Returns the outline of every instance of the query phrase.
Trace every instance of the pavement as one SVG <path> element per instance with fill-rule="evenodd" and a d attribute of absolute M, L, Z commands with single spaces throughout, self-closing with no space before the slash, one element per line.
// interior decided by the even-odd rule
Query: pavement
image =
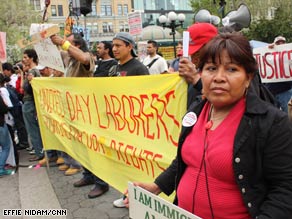
<path fill-rule="evenodd" d="M 72 176 L 65 176 L 63 172 L 59 171 L 57 165 L 51 165 L 48 167 L 37 167 L 29 168 L 30 165 L 38 163 L 36 162 L 29 162 L 28 160 L 31 155 L 25 150 L 20 150 L 20 166 L 18 170 L 14 175 L 2 177 L 0 179 L 0 219 L 18 219 L 22 218 L 27 219 L 33 218 L 34 219 L 40 218 L 71 219 L 129 219 L 129 211 L 125 208 L 116 208 L 112 205 L 113 201 L 121 196 L 120 192 L 111 187 L 109 191 L 100 197 L 94 199 L 90 199 L 86 196 L 92 187 L 92 185 L 79 188 L 75 188 L 72 184 L 82 178 L 82 172 Z M 67 209 L 67 216 L 24 216 L 24 209 L 33 209 L 37 210 L 42 209 Z M 4 216 L 4 209 L 21 209 L 22 216 Z"/>

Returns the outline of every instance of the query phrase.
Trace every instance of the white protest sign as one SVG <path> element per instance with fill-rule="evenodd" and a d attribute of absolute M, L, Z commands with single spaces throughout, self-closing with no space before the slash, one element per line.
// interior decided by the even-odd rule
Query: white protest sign
<path fill-rule="evenodd" d="M 34 45 L 34 49 L 36 50 L 38 57 L 40 66 L 41 65 L 46 66 L 59 71 L 64 72 L 66 72 L 65 71 L 62 58 L 59 50 L 58 50 L 57 46 L 53 44 L 50 38 L 48 37 L 49 38 L 40 39 L 38 43 L 37 41 Z M 54 24 L 37 24 L 33 23 L 35 24 L 31 24 L 30 31 L 30 35 L 32 35 L 45 30 L 54 26 Z"/>
<path fill-rule="evenodd" d="M 263 83 L 281 82 L 288 81 L 292 81 L 292 43 L 289 44 L 275 45 L 273 49 L 269 49 L 268 47 L 264 47 L 256 48 L 253 51 L 254 56 L 256 59 L 259 66 L 259 70 L 261 78 Z"/>
<path fill-rule="evenodd" d="M 46 66 L 59 71 L 64 72 L 66 72 L 65 71 L 62 58 L 60 52 L 56 46 L 56 45 L 53 44 L 50 38 L 45 38 L 47 39 L 42 40 L 34 45 L 34 49 L 36 50 L 39 60 L 39 64 L 43 66 Z"/>
<path fill-rule="evenodd" d="M 189 43 L 190 35 L 188 31 L 183 31 L 183 57 L 189 57 Z"/>
<path fill-rule="evenodd" d="M 129 33 L 132 35 L 140 35 L 142 31 L 142 20 L 141 13 L 139 11 L 135 11 L 137 12 L 128 13 L 128 19 L 129 29 Z"/>
<path fill-rule="evenodd" d="M 140 187 L 134 186 L 130 181 L 128 184 L 129 210 L 129 217 L 133 219 L 170 219 L 168 218 L 177 219 L 201 219 L 200 217 L 196 216 L 185 210 L 180 208 L 177 206 L 145 190 Z"/>

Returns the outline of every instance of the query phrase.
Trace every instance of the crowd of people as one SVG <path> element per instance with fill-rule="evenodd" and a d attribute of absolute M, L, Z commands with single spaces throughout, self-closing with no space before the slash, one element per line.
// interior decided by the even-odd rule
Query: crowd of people
<path fill-rule="evenodd" d="M 144 60 L 139 60 L 135 51 L 135 42 L 132 36 L 126 32 L 117 33 L 113 38 L 112 42 L 102 41 L 97 44 L 96 59 L 90 52 L 82 35 L 73 33 L 65 39 L 57 35 L 51 36 L 52 42 L 61 48 L 61 55 L 66 70 L 64 74 L 48 67 L 39 65 L 36 50 L 27 48 L 23 53 L 23 60 L 15 64 L 3 63 L 0 78 L 0 144 L 2 149 L 0 153 L 0 176 L 12 174 L 11 166 L 18 167 L 18 150 L 31 150 L 33 156 L 28 160 L 43 165 L 52 162 L 56 162 L 60 171 L 64 171 L 64 175 L 69 176 L 76 174 L 83 170 L 83 177 L 78 181 L 71 184 L 75 187 L 94 185 L 88 194 L 88 198 L 97 198 L 109 190 L 108 183 L 96 176 L 65 152 L 49 150 L 44 157 L 43 145 L 30 81 L 35 77 L 105 77 L 149 75 L 177 72 L 188 84 L 186 119 L 193 113 L 198 117 L 190 126 L 182 126 L 177 154 L 170 166 L 151 183 L 139 182 L 139 178 L 135 184 L 155 194 L 164 193 L 168 195 L 175 191 L 175 204 L 184 209 L 203 218 L 230 218 L 246 219 L 251 218 L 266 219 L 270 218 L 285 219 L 292 215 L 292 126 L 287 115 L 288 110 L 287 106 L 292 94 L 292 82 L 285 82 L 263 85 L 260 80 L 258 69 L 249 41 L 240 33 L 229 30 L 219 29 L 208 23 L 196 23 L 187 28 L 190 34 L 189 57 L 182 57 L 182 41 L 177 45 L 177 57 L 168 65 L 166 60 L 158 53 L 158 43 L 152 39 L 147 42 L 147 55 Z M 125 207 L 129 204 L 127 198 L 123 197 L 113 201 L 115 207 Z M 271 104 L 260 92 L 272 92 L 271 97 L 275 96 L 275 104 Z M 280 35 L 269 48 L 273 48 L 287 41 Z M 6 165 L 10 153 L 15 162 Z M 13 100 L 13 94 L 17 94 L 18 102 Z M 267 90 L 257 89 L 261 86 L 266 86 Z"/>

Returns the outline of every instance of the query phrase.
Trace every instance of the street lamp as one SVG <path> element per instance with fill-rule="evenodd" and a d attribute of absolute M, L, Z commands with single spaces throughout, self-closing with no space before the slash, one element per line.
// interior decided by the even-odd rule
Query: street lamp
<path fill-rule="evenodd" d="M 180 27 L 179 26 L 183 27 L 183 23 L 185 20 L 185 15 L 181 13 L 177 15 L 174 11 L 170 11 L 172 12 L 169 12 L 167 17 L 164 15 L 159 16 L 159 21 L 163 26 L 163 28 L 167 27 L 171 29 L 170 35 L 174 36 L 173 37 L 173 41 L 174 55 L 176 58 L 176 51 L 175 40 L 175 36 L 176 32 L 175 31 L 176 27 Z M 178 24 L 177 22 L 178 20 Z"/>

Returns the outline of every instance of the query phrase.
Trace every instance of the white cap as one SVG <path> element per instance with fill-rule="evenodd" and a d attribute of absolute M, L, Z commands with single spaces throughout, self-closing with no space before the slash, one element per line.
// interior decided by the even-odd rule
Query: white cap
<path fill-rule="evenodd" d="M 38 65 L 35 67 L 39 70 L 43 70 L 45 67 L 46 66 Z"/>
<path fill-rule="evenodd" d="M 276 43 L 280 41 L 282 41 L 286 42 L 286 38 L 282 36 L 278 36 L 274 39 L 274 43 Z"/>

